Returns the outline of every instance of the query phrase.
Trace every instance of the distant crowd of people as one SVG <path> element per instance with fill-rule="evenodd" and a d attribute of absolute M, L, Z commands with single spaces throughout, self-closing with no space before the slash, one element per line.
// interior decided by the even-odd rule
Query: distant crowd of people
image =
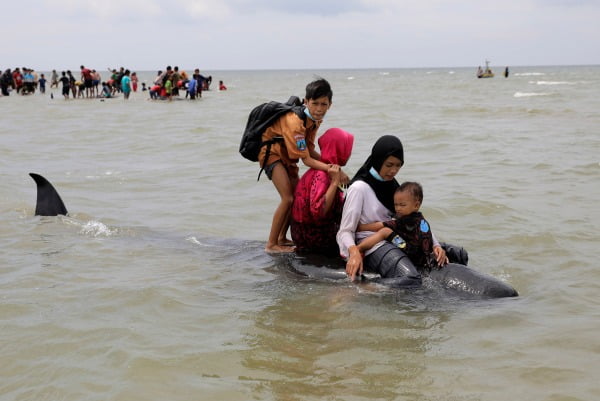
<path fill-rule="evenodd" d="M 110 78 L 103 81 L 99 71 L 81 65 L 79 79 L 76 78 L 70 70 L 63 71 L 59 74 L 56 70 L 52 70 L 49 87 L 60 89 L 64 98 L 111 98 L 121 93 L 125 99 L 129 98 L 131 92 L 137 92 L 140 85 L 142 91 L 149 91 L 150 99 L 157 100 L 171 100 L 175 97 L 180 95 L 180 91 L 185 93 L 185 98 L 194 99 L 202 96 L 202 91 L 209 90 L 212 80 L 212 76 L 203 76 L 197 67 L 191 77 L 177 67 L 167 66 L 164 71 L 159 71 L 152 85 L 148 89 L 145 83 L 140 84 L 137 73 L 123 67 L 118 70 L 109 68 Z M 37 90 L 41 94 L 45 94 L 47 85 L 47 79 L 43 73 L 39 74 L 33 69 L 25 67 L 21 68 L 7 69 L 0 75 L 0 87 L 2 96 L 9 96 L 12 91 L 20 95 L 27 95 L 34 94 Z M 228 89 L 223 82 L 219 80 L 219 91 Z"/>
<path fill-rule="evenodd" d="M 117 91 L 128 95 L 129 92 L 137 90 L 138 82 L 137 75 L 122 67 L 118 70 L 108 68 L 111 75 L 109 80 L 103 82 L 99 71 L 81 65 L 78 80 L 70 70 L 63 71 L 59 74 L 56 70 L 52 70 L 50 78 L 49 88 L 60 88 L 65 99 L 75 98 L 113 97 Z M 44 95 L 48 83 L 45 74 L 39 74 L 32 69 L 24 67 L 22 69 L 17 67 L 13 70 L 7 68 L 0 77 L 0 85 L 2 96 L 9 96 L 12 91 L 20 95 L 28 95 L 33 94 L 37 91 Z"/>
<path fill-rule="evenodd" d="M 45 93 L 46 83 L 46 79 L 44 74 L 39 75 L 35 70 L 26 67 L 20 68 L 18 67 L 13 70 L 7 68 L 0 76 L 0 91 L 3 96 L 8 96 L 11 90 L 15 90 L 19 94 L 25 95 L 34 93 L 39 88 L 41 93 Z"/>
<path fill-rule="evenodd" d="M 212 76 L 203 76 L 197 67 L 190 77 L 185 70 L 180 70 L 178 66 L 173 67 L 167 66 L 164 71 L 159 70 L 150 90 L 150 98 L 156 100 L 171 100 L 175 97 L 180 96 L 180 91 L 185 93 L 185 98 L 192 100 L 202 97 L 202 92 L 210 89 L 212 81 Z M 223 82 L 219 80 L 219 90 L 225 90 L 227 89 Z"/>

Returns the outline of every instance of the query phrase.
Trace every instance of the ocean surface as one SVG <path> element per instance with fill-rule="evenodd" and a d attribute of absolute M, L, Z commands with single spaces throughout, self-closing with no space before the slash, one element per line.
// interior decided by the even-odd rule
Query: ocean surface
<path fill-rule="evenodd" d="M 494 79 L 476 79 L 476 68 L 291 71 L 203 71 L 213 77 L 213 88 L 196 101 L 148 101 L 148 92 L 134 92 L 130 98 L 64 100 L 55 88 L 42 95 L 0 97 L 0 401 L 123 401 L 254 400 L 591 401 L 600 399 L 600 265 L 597 252 L 600 240 L 600 66 L 542 67 L 512 67 L 508 79 L 498 70 Z M 319 132 L 338 126 L 355 134 L 354 153 L 345 169 L 351 176 L 367 157 L 375 140 L 382 134 L 397 134 L 405 145 L 405 164 L 397 179 L 420 181 L 426 190 L 423 211 L 440 239 L 466 247 L 472 267 L 512 284 L 521 294 L 516 299 L 474 300 L 432 289 L 400 291 L 354 283 L 303 277 L 290 270 L 290 259 L 267 256 L 263 250 L 278 196 L 267 178 L 256 181 L 258 166 L 238 155 L 238 144 L 250 109 L 262 102 L 304 95 L 305 85 L 319 75 L 331 81 L 334 102 Z M 70 212 L 67 217 L 34 217 L 36 190 L 30 171 L 43 175 L 55 185 Z M 156 72 L 137 72 L 149 84 Z M 216 91 L 220 79 L 228 86 L 228 91 Z"/>

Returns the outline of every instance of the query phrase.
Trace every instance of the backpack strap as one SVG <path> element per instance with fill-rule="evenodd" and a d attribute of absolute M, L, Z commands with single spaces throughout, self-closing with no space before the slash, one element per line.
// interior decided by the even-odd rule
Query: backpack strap
<path fill-rule="evenodd" d="M 284 138 L 279 136 L 263 142 L 261 142 L 261 149 L 263 145 L 264 146 L 267 146 L 266 150 L 265 157 L 260 167 L 261 167 L 257 179 L 258 182 L 259 180 L 261 175 L 267 164 L 270 154 L 271 145 L 275 143 L 280 143 L 284 141 Z"/>
<path fill-rule="evenodd" d="M 276 136 L 269 140 L 261 142 L 260 148 L 267 146 L 265 157 L 261 166 L 257 179 L 258 182 L 261 175 L 267 164 L 270 154 L 271 145 L 275 143 L 284 143 L 284 138 L 280 136 Z M 296 96 L 292 96 L 286 103 L 288 105 L 294 105 L 294 107 L 286 112 L 292 111 L 303 121 L 303 125 L 305 126 L 307 117 L 304 111 L 304 107 L 300 101 Z"/>

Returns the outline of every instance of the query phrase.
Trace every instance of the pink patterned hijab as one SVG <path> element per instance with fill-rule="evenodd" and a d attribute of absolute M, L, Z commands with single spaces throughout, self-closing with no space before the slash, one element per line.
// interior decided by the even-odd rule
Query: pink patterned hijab
<path fill-rule="evenodd" d="M 292 209 L 292 218 L 299 223 L 321 225 L 330 225 L 338 220 L 343 202 L 343 194 L 338 191 L 333 209 L 326 217 L 324 211 L 325 195 L 331 182 L 327 172 L 310 168 L 304 174 L 296 187 Z M 318 142 L 321 153 L 321 162 L 329 164 L 337 164 L 344 167 L 350 157 L 354 139 L 353 135 L 339 128 L 331 128 L 318 138 Z"/>
<path fill-rule="evenodd" d="M 328 164 L 337 164 L 341 166 L 345 166 L 351 154 L 354 139 L 353 135 L 339 128 L 329 128 L 323 135 L 318 138 L 318 142 L 321 153 L 321 161 Z"/>

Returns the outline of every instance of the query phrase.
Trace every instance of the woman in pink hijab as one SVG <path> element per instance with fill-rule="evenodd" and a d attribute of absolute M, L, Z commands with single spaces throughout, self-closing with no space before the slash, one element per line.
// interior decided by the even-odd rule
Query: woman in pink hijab
<path fill-rule="evenodd" d="M 313 169 L 306 171 L 298 183 L 295 190 L 291 221 L 291 235 L 296 247 L 296 251 L 302 253 L 316 253 L 329 256 L 339 256 L 339 250 L 336 240 L 336 236 L 339 226 L 343 206 L 344 194 L 340 188 L 340 170 L 338 168 L 329 174 L 324 171 Z M 339 128 L 331 128 L 318 138 L 318 142 L 321 154 L 321 161 L 327 164 L 345 166 L 351 154 L 354 139 L 353 135 Z"/>

